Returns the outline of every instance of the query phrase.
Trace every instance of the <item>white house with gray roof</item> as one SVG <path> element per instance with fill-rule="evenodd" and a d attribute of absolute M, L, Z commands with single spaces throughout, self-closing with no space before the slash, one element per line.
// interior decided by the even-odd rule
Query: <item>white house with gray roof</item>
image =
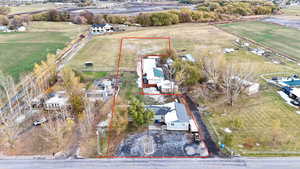
<path fill-rule="evenodd" d="M 166 128 L 167 130 L 184 131 L 189 131 L 196 132 L 198 131 L 196 126 L 194 122 L 188 114 L 184 104 L 183 104 L 176 102 L 173 102 L 162 105 L 149 105 L 145 107 L 155 112 L 155 115 L 154 120 L 157 122 L 164 123 L 166 124 Z"/>

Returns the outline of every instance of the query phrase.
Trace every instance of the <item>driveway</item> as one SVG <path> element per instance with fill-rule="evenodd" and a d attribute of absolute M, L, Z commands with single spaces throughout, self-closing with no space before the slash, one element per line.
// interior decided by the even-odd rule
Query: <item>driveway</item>
<path fill-rule="evenodd" d="M 178 156 L 207 156 L 208 153 L 205 147 L 202 143 L 197 144 L 192 141 L 192 135 L 189 133 L 178 131 L 169 131 L 153 130 L 149 130 L 149 136 L 147 130 L 146 132 L 129 135 L 119 146 L 117 150 L 116 156 L 153 156 L 157 157 Z"/>

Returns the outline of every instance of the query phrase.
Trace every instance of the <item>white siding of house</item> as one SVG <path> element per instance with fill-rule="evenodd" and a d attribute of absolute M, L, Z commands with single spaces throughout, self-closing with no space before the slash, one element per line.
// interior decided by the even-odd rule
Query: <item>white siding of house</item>
<path fill-rule="evenodd" d="M 189 129 L 189 123 L 185 122 L 170 122 L 168 123 L 167 124 L 167 130 L 171 130 L 182 131 L 188 131 Z"/>

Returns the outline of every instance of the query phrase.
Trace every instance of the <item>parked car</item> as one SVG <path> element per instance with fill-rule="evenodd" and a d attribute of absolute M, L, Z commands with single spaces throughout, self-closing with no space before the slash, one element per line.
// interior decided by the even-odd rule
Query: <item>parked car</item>
<path fill-rule="evenodd" d="M 292 100 L 291 103 L 292 104 L 296 106 L 300 106 L 300 102 L 295 100 Z"/>
<path fill-rule="evenodd" d="M 39 120 L 34 121 L 33 124 L 35 126 L 41 125 L 42 124 L 48 121 L 44 116 L 43 118 L 42 118 Z"/>

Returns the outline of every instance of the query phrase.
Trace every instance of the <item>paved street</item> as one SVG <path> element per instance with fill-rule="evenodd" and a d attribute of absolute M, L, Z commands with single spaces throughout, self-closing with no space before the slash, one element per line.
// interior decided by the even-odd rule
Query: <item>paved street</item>
<path fill-rule="evenodd" d="M 209 169 L 300 169 L 300 158 L 296 157 L 291 157 L 289 158 L 248 158 L 226 159 L 215 158 L 205 159 L 92 159 L 70 160 L 0 160 L 0 169 L 30 169 L 34 168 L 45 169 L 78 169 L 76 168 L 85 169 L 141 169 L 198 169 L 202 168 Z"/>

